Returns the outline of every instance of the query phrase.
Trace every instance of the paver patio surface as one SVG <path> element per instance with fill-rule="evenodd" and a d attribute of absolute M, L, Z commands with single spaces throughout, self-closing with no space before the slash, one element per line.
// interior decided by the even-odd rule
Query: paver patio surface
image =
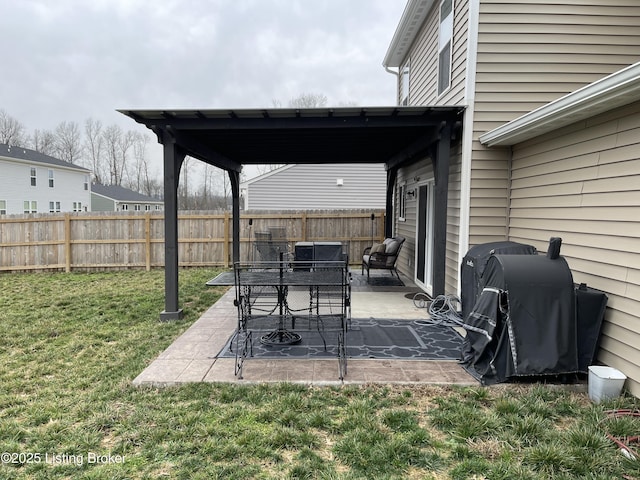
<path fill-rule="evenodd" d="M 250 358 L 244 362 L 243 379 L 239 379 L 234 375 L 234 358 L 218 358 L 219 353 L 235 330 L 238 318 L 237 309 L 234 305 L 235 291 L 232 286 L 220 299 L 134 379 L 133 385 L 167 386 L 193 382 L 224 382 L 239 383 L 289 382 L 313 385 L 339 385 L 381 383 L 388 384 L 439 384 L 478 385 L 477 381 L 471 376 L 455 361 L 376 359 L 348 359 L 347 374 L 343 380 L 338 379 L 338 360 L 331 358 L 266 359 Z M 415 307 L 410 297 L 412 293 L 420 290 L 405 279 L 405 287 L 372 287 L 360 284 L 352 288 L 351 303 L 351 318 L 388 318 L 414 320 L 425 319 L 428 315 L 427 310 Z"/>

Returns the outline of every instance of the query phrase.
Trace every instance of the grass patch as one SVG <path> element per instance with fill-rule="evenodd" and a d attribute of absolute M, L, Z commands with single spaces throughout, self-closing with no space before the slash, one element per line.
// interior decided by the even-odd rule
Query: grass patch
<path fill-rule="evenodd" d="M 131 381 L 226 291 L 222 288 L 209 288 L 203 284 L 219 272 L 211 269 L 190 269 L 180 271 L 180 299 L 186 315 L 183 321 L 159 322 L 159 314 L 164 305 L 164 275 L 162 271 L 82 274 L 0 274 L 0 449 L 12 455 L 0 465 L 0 478 L 43 478 L 326 479 L 559 479 L 640 477 L 640 464 L 625 458 L 605 435 L 630 436 L 640 432 L 640 418 L 607 418 L 606 409 L 638 407 L 636 398 L 625 397 L 598 405 L 591 404 L 585 394 L 546 386 L 515 385 L 492 388 L 403 387 L 379 386 L 319 388 L 288 384 L 253 385 L 193 384 L 163 389 L 131 387 Z"/>

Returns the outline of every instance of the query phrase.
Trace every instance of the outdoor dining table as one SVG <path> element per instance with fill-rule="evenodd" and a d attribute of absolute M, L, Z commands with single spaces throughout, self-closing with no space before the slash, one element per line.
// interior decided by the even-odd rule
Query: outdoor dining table
<path fill-rule="evenodd" d="M 235 333 L 236 363 L 236 375 L 242 378 L 242 367 L 245 359 L 253 355 L 252 344 L 254 331 L 261 332 L 266 328 L 268 331 L 260 336 L 260 343 L 276 346 L 298 344 L 302 339 L 301 333 L 296 332 L 296 323 L 306 321 L 320 332 L 326 347 L 324 331 L 338 331 L 337 335 L 340 378 L 346 373 L 346 356 L 345 335 L 350 312 L 350 282 L 347 261 L 329 261 L 315 262 L 311 265 L 305 262 L 278 261 L 280 262 L 236 263 L 234 267 L 236 294 L 235 304 L 238 309 L 238 325 Z"/>

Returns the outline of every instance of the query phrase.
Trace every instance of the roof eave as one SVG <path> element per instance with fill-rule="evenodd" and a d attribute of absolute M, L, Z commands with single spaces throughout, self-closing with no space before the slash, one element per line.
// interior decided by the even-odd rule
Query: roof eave
<path fill-rule="evenodd" d="M 436 0 L 408 0 L 407 4 L 395 32 L 383 61 L 383 67 L 399 67 L 405 59 L 425 19 L 429 13 L 435 1 Z"/>
<path fill-rule="evenodd" d="M 640 62 L 630 66 L 545 105 L 524 115 L 481 135 L 479 139 L 482 144 L 489 147 L 500 146 L 511 146 L 568 125 L 627 104 L 640 100 Z"/>

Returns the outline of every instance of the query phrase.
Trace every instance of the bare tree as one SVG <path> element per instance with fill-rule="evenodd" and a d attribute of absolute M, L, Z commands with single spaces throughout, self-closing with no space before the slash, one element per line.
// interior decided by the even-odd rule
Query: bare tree
<path fill-rule="evenodd" d="M 15 146 L 26 147 L 27 142 L 27 138 L 25 134 L 25 128 L 23 124 L 13 117 L 9 115 L 2 109 L 0 109 L 0 143 Z"/>
<path fill-rule="evenodd" d="M 131 149 L 135 141 L 135 132 L 131 131 L 123 132 L 121 128 L 114 124 L 104 129 L 102 136 L 104 143 L 109 173 L 109 181 L 111 185 L 122 185 L 125 179 L 127 172 L 127 165 Z"/>
<path fill-rule="evenodd" d="M 133 139 L 133 172 L 132 177 L 129 182 L 133 190 L 149 195 L 150 178 L 149 171 L 149 164 L 147 156 L 147 146 L 149 139 L 146 135 L 136 132 L 131 132 Z"/>
<path fill-rule="evenodd" d="M 194 200 L 191 196 L 190 187 L 190 178 L 192 163 L 192 157 L 186 156 L 182 164 L 180 174 L 178 190 L 178 201 L 180 209 L 187 210 L 195 209 Z"/>
<path fill-rule="evenodd" d="M 151 197 L 162 199 L 164 198 L 164 185 L 162 180 L 157 178 L 150 178 L 146 187 L 146 189 L 143 193 Z"/>
<path fill-rule="evenodd" d="M 72 163 L 76 162 L 79 160 L 82 150 L 82 144 L 80 130 L 76 122 L 71 122 L 63 121 L 55 128 L 56 144 L 56 151 L 58 158 L 67 162 Z"/>
<path fill-rule="evenodd" d="M 85 140 L 84 144 L 85 154 L 93 173 L 93 177 L 96 182 L 102 184 L 106 181 L 107 176 L 103 158 L 104 150 L 104 141 L 101 122 L 90 118 L 85 121 Z"/>
<path fill-rule="evenodd" d="M 202 201 L 203 207 L 201 208 L 207 208 L 210 200 L 213 195 L 213 188 L 212 190 L 214 176 L 216 168 L 210 165 L 205 163 L 202 177 L 203 179 L 200 196 Z"/>
<path fill-rule="evenodd" d="M 31 148 L 36 151 L 37 151 L 46 155 L 53 156 L 56 154 L 56 138 L 54 133 L 48 130 L 43 130 L 35 129 L 31 137 Z"/>
<path fill-rule="evenodd" d="M 289 106 L 292 108 L 312 108 L 325 107 L 328 101 L 327 96 L 323 94 L 313 93 L 304 93 L 296 97 L 289 100 Z"/>
<path fill-rule="evenodd" d="M 104 143 L 107 160 L 109 176 L 109 184 L 113 184 L 118 185 L 118 173 L 120 170 L 118 163 L 119 158 L 118 151 L 118 144 L 121 133 L 121 128 L 114 124 L 104 129 L 102 136 Z"/>
<path fill-rule="evenodd" d="M 126 176 L 129 172 L 127 168 L 130 162 L 131 152 L 135 144 L 137 133 L 131 130 L 127 130 L 129 131 L 123 132 L 118 143 L 120 159 L 119 164 L 121 168 L 117 175 L 120 180 L 119 186 L 124 181 Z"/>

